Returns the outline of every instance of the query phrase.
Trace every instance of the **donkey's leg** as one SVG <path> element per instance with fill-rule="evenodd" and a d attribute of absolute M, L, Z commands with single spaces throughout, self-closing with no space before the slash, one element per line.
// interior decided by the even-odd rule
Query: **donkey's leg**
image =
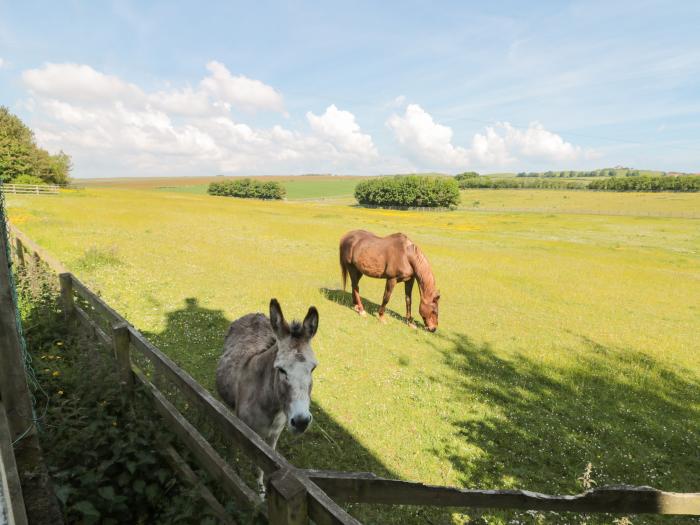
<path fill-rule="evenodd" d="M 266 482 L 264 472 L 261 468 L 257 467 L 257 479 L 258 491 L 260 495 L 264 498 L 266 493 Z M 276 449 L 276 446 L 282 430 L 284 427 L 282 426 L 279 432 L 275 435 L 274 433 L 266 438 L 264 439 L 267 443 L 272 449 Z"/>
<path fill-rule="evenodd" d="M 408 325 L 414 328 L 416 328 L 415 324 L 412 317 L 412 289 L 416 278 L 412 278 L 405 282 L 406 319 Z"/>
<path fill-rule="evenodd" d="M 382 303 L 378 311 L 379 320 L 383 323 L 387 322 L 386 321 L 384 315 L 386 306 L 390 299 L 394 287 L 398 279 L 395 278 L 391 279 L 387 279 L 384 293 Z"/>
<path fill-rule="evenodd" d="M 363 316 L 366 315 L 359 292 L 359 281 L 362 275 L 358 270 L 353 267 L 349 267 L 349 271 L 351 279 L 354 308 L 357 313 Z"/>

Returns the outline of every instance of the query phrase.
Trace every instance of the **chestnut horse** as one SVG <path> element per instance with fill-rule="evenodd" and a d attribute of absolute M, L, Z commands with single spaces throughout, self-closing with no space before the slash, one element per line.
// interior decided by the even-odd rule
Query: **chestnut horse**
<path fill-rule="evenodd" d="M 379 237 L 369 231 L 355 230 L 347 233 L 340 239 L 340 264 L 342 273 L 343 287 L 345 289 L 348 273 L 351 279 L 354 308 L 360 315 L 366 315 L 359 292 L 359 281 L 363 274 L 375 278 L 383 278 L 387 280 L 384 295 L 378 313 L 380 321 L 385 322 L 384 315 L 386 306 L 391 296 L 394 286 L 399 282 L 405 282 L 406 304 L 406 319 L 409 325 L 414 326 L 411 309 L 411 297 L 414 280 L 418 281 L 421 298 L 419 312 L 428 331 L 434 332 L 438 325 L 438 304 L 440 294 L 435 285 L 435 279 L 428 260 L 419 248 L 401 232 L 384 237 Z"/>

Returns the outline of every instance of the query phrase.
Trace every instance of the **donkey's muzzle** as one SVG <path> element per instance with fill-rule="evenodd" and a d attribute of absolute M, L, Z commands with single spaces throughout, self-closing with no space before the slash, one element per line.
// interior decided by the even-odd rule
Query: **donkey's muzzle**
<path fill-rule="evenodd" d="M 290 422 L 292 427 L 296 432 L 301 433 L 305 431 L 308 427 L 311 421 L 311 416 L 294 416 Z"/>

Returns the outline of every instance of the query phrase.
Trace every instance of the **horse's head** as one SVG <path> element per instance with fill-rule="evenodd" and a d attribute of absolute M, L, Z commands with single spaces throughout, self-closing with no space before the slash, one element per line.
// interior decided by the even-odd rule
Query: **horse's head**
<path fill-rule="evenodd" d="M 318 363 L 309 342 L 317 332 L 319 317 L 317 309 L 312 306 L 308 311 L 303 323 L 295 321 L 290 325 L 285 321 L 279 303 L 275 298 L 270 301 L 270 322 L 277 340 L 278 350 L 274 364 L 275 382 L 275 387 L 283 406 L 287 419 L 288 428 L 293 432 L 298 433 L 304 432 L 310 424 L 312 417 L 310 410 L 310 398 L 312 387 L 312 373 Z"/>
<path fill-rule="evenodd" d="M 440 297 L 439 291 L 431 296 L 422 296 L 419 309 L 419 312 L 424 321 L 427 330 L 431 332 L 435 332 L 438 326 L 438 304 Z"/>

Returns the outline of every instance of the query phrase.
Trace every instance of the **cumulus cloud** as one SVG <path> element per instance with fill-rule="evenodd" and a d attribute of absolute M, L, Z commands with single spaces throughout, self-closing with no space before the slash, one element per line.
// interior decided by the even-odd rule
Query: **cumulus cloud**
<path fill-rule="evenodd" d="M 393 132 L 398 142 L 409 156 L 430 166 L 453 167 L 457 168 L 475 166 L 505 166 L 526 160 L 536 160 L 552 162 L 561 162 L 577 160 L 584 154 L 581 148 L 563 140 L 560 136 L 547 130 L 539 122 L 533 122 L 524 130 L 518 129 L 506 122 L 486 127 L 483 131 L 474 135 L 468 148 L 453 144 L 453 132 L 451 128 L 435 122 L 431 115 L 417 104 L 409 104 L 403 115 L 394 114 L 387 121 L 387 125 Z"/>
<path fill-rule="evenodd" d="M 221 62 L 212 61 L 207 64 L 207 69 L 211 72 L 210 76 L 202 80 L 201 85 L 204 90 L 210 93 L 216 98 L 224 102 L 245 110 L 255 110 L 262 109 L 283 112 L 284 108 L 282 96 L 273 88 L 258 80 L 251 79 L 243 75 L 234 76 Z"/>
<path fill-rule="evenodd" d="M 356 123 L 354 115 L 347 111 L 340 110 L 334 105 L 330 105 L 323 115 L 318 116 L 308 111 L 306 115 L 312 129 L 316 135 L 334 145 L 341 152 L 363 156 L 372 157 L 377 156 L 377 152 L 370 135 L 361 133 L 360 126 Z"/>
<path fill-rule="evenodd" d="M 264 173 L 343 169 L 363 166 L 378 155 L 371 136 L 363 133 L 353 114 L 331 105 L 320 115 L 307 113 L 309 131 L 291 130 L 278 125 L 267 128 L 256 128 L 233 118 L 231 109 L 283 111 L 282 97 L 277 91 L 259 81 L 231 74 L 221 63 L 212 62 L 207 66 L 210 73 L 195 87 L 174 87 L 150 92 L 136 85 L 81 64 L 47 64 L 40 68 L 24 71 L 22 78 L 32 97 L 24 106 L 33 112 L 33 122 L 38 140 L 46 147 L 69 151 L 75 158 L 76 172 L 79 176 L 197 174 L 217 172 Z"/>

